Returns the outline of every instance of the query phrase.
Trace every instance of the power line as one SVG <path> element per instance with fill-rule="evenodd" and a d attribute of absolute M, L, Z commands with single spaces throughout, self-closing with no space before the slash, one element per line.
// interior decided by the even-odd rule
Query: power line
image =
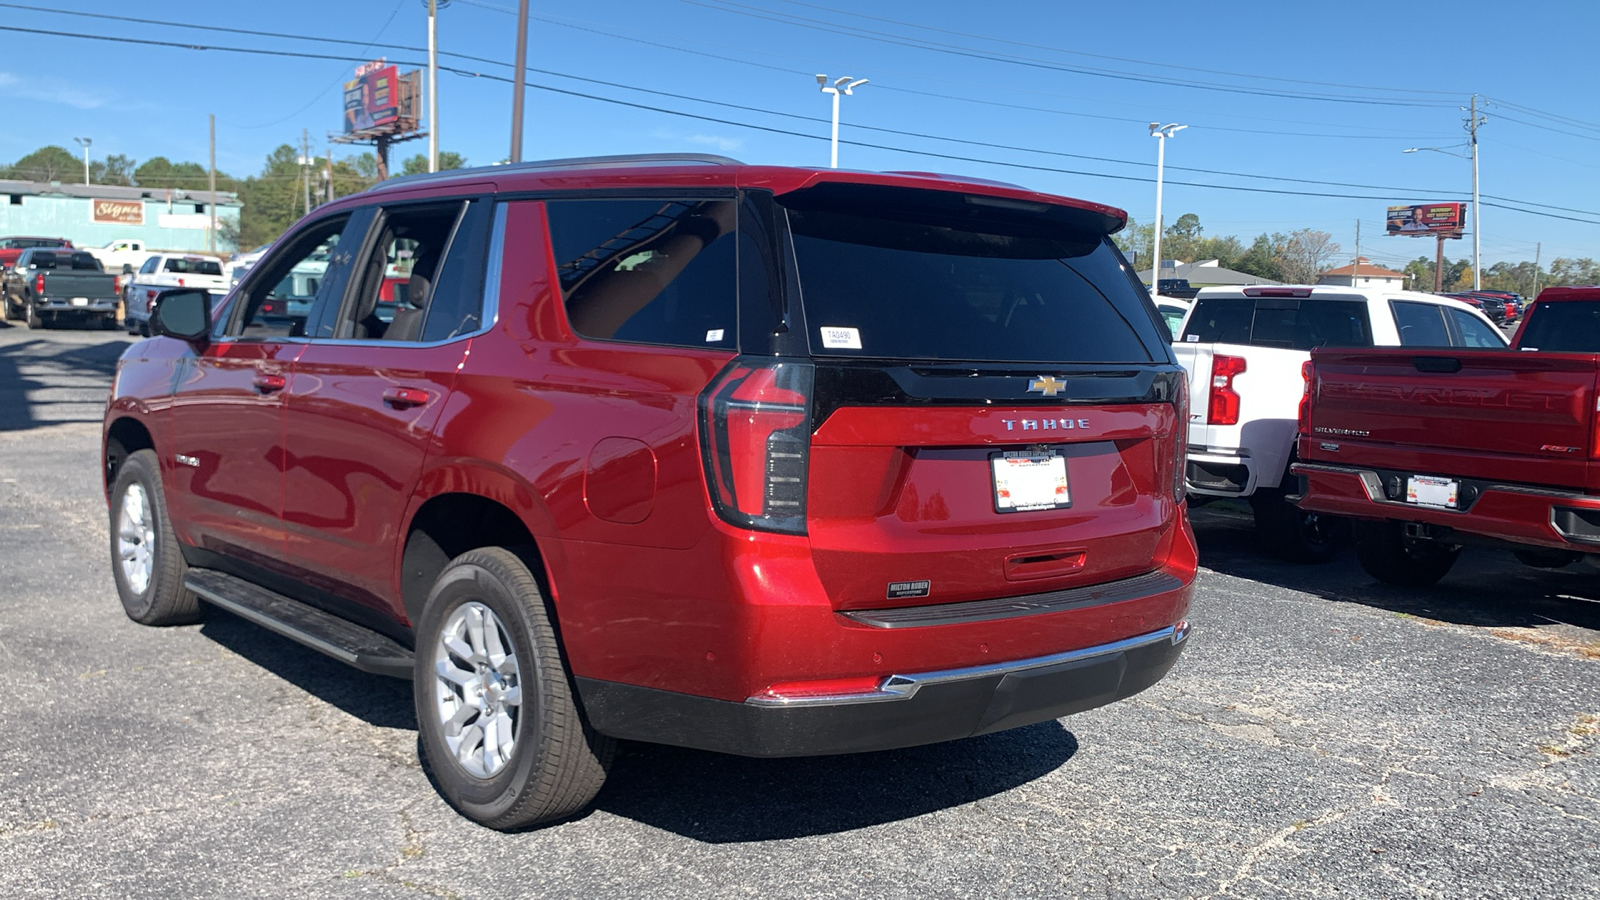
<path fill-rule="evenodd" d="M 117 43 L 159 46 L 181 49 L 360 62 L 362 58 L 296 51 L 207 45 L 118 36 L 97 35 L 0 25 L 0 30 Z M 1040 172 L 1153 184 L 1153 178 L 1069 169 L 1003 161 L 860 141 L 841 140 L 849 145 L 948 160 Z M 526 81 L 527 86 L 538 90 L 669 115 L 811 140 L 828 140 L 824 136 L 643 104 Z M 1275 195 L 1389 201 L 1392 197 L 1188 182 L 1165 179 L 1166 184 L 1207 189 Z M 1600 221 L 1533 211 L 1499 203 L 1484 203 L 1489 206 L 1527 214 L 1599 225 Z M 466 77 L 483 78 L 509 84 L 510 78 L 441 65 L 441 71 Z M 1350 185 L 1365 190 L 1392 190 L 1383 186 Z M 1265 178 L 1260 176 L 1228 173 L 1229 177 Z M 422 65 L 413 61 L 398 61 L 396 65 Z M 1600 214 L 1574 210 L 1591 216 Z"/>
<path fill-rule="evenodd" d="M 778 0 L 789 5 L 804 7 L 838 15 L 842 15 L 950 35 L 977 38 L 981 40 L 1027 48 L 1104 60 L 1213 75 L 1325 87 L 1457 97 L 1461 92 L 1346 84 L 1306 80 L 1276 76 L 1226 71 L 1142 60 L 1087 52 L 947 29 L 882 17 L 795 0 Z"/>
<path fill-rule="evenodd" d="M 1005 54 L 986 53 L 953 45 L 851 29 L 794 16 L 747 7 L 724 0 L 680 0 L 685 3 L 742 16 L 950 55 L 1039 69 L 1118 80 L 1246 95 L 1376 106 L 1438 108 L 1456 105 L 1443 101 L 1422 101 L 1351 97 L 1247 87 L 1158 77 L 1091 67 L 1070 65 Z"/>

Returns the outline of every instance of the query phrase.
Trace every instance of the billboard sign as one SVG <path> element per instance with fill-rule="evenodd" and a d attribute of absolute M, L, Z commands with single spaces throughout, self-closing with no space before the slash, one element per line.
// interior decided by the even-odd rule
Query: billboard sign
<path fill-rule="evenodd" d="M 144 200 L 112 200 L 95 198 L 91 200 L 91 222 L 101 224 L 113 224 L 142 226 L 144 222 Z"/>
<path fill-rule="evenodd" d="M 344 84 L 344 131 L 347 135 L 395 124 L 401 116 L 400 95 L 400 77 L 396 66 L 385 64 L 382 59 L 358 66 L 355 79 Z"/>
<path fill-rule="evenodd" d="M 1447 202 L 1387 207 L 1386 230 L 1389 235 L 1442 235 L 1446 237 L 1460 237 L 1466 223 L 1467 204 L 1460 202 Z"/>

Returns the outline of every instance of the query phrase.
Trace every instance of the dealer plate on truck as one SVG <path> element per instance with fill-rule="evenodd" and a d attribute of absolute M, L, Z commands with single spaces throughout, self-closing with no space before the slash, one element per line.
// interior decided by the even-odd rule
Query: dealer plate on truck
<path fill-rule="evenodd" d="M 999 513 L 1007 513 L 1065 508 L 1071 505 L 1065 457 L 1055 450 L 1039 450 L 1001 451 L 990 454 L 995 511 Z"/>
<path fill-rule="evenodd" d="M 1454 509 L 1458 507 L 1458 498 L 1459 484 L 1457 480 L 1434 476 L 1419 476 L 1408 478 L 1406 502 L 1418 505 Z"/>
<path fill-rule="evenodd" d="M 71 306 L 87 306 L 89 301 L 87 297 L 74 297 L 70 299 Z"/>

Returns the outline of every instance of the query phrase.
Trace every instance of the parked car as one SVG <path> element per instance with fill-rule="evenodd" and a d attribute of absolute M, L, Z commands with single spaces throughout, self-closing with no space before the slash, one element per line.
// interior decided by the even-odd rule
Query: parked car
<path fill-rule="evenodd" d="M 1446 294 L 1442 296 L 1464 303 L 1481 311 L 1496 325 L 1501 325 L 1508 322 L 1508 313 L 1505 301 L 1498 297 L 1469 293 L 1459 292 Z"/>
<path fill-rule="evenodd" d="M 1191 504 L 1222 498 L 1249 500 L 1260 542 L 1270 553 L 1290 561 L 1315 562 L 1329 559 L 1346 543 L 1348 523 L 1287 501 L 1294 484 L 1285 475 L 1295 450 L 1296 414 L 1301 395 L 1302 371 L 1315 347 L 1504 347 L 1506 338 L 1481 312 L 1457 301 L 1429 294 L 1333 286 L 1256 286 L 1240 288 L 1202 289 L 1173 349 L 1189 374 L 1191 398 L 1187 476 Z"/>
<path fill-rule="evenodd" d="M 559 818 L 585 808 L 601 786 L 616 738 L 762 757 L 852 753 L 956 739 L 1045 721 L 1129 696 L 1160 680 L 1183 650 L 1197 554 L 1182 502 L 1185 382 L 1151 308 L 1109 238 L 1126 216 L 1108 206 L 947 176 L 748 166 L 719 157 L 613 157 L 520 164 L 401 178 L 321 207 L 293 228 L 217 306 L 204 291 L 168 288 L 157 296 L 150 339 L 131 346 L 120 362 L 103 432 L 114 580 L 128 616 L 150 625 L 194 621 L 205 600 L 365 670 L 414 679 L 420 749 L 442 794 L 468 817 L 499 829 Z M 302 329 L 262 311 L 277 285 L 309 259 L 327 263 Z M 407 260 L 405 300 L 386 323 L 375 313 L 394 261 Z"/>
<path fill-rule="evenodd" d="M 0 271 L 12 268 L 20 254 L 25 250 L 32 248 L 55 249 L 73 249 L 72 242 L 62 238 L 15 236 L 0 237 Z"/>
<path fill-rule="evenodd" d="M 160 253 L 149 257 L 123 288 L 125 311 L 124 326 L 131 333 L 149 334 L 148 326 L 151 307 L 157 295 L 164 289 L 175 287 L 189 287 L 200 288 L 221 295 L 227 291 L 228 284 L 218 260 L 195 254 L 173 253 Z"/>
<path fill-rule="evenodd" d="M 1170 297 L 1187 300 L 1195 297 L 1201 289 L 1192 287 L 1187 279 L 1182 278 L 1158 279 L 1156 292 L 1158 296 Z"/>
<path fill-rule="evenodd" d="M 1600 552 L 1600 441 L 1592 421 L 1597 404 L 1596 370 L 1600 367 L 1600 287 L 1547 289 L 1529 309 L 1523 325 L 1508 350 L 1318 350 L 1311 358 L 1300 424 L 1298 476 L 1301 507 L 1357 518 L 1355 541 L 1361 565 L 1379 581 L 1408 586 L 1431 585 L 1448 573 L 1465 546 L 1506 548 L 1531 567 L 1556 568 Z"/>
<path fill-rule="evenodd" d="M 24 319 L 30 328 L 51 327 L 65 321 L 96 322 L 106 328 L 115 328 L 118 296 L 116 277 L 103 272 L 97 260 L 84 251 L 31 248 L 22 251 L 13 267 L 0 277 L 0 289 L 6 319 Z"/>

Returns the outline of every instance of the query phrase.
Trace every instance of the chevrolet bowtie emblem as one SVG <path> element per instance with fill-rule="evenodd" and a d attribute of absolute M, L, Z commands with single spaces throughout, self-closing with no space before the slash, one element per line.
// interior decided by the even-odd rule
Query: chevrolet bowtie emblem
<path fill-rule="evenodd" d="M 1051 376 L 1040 376 L 1029 383 L 1028 392 L 1038 392 L 1047 397 L 1053 397 L 1067 386 L 1066 382 L 1058 380 Z"/>

